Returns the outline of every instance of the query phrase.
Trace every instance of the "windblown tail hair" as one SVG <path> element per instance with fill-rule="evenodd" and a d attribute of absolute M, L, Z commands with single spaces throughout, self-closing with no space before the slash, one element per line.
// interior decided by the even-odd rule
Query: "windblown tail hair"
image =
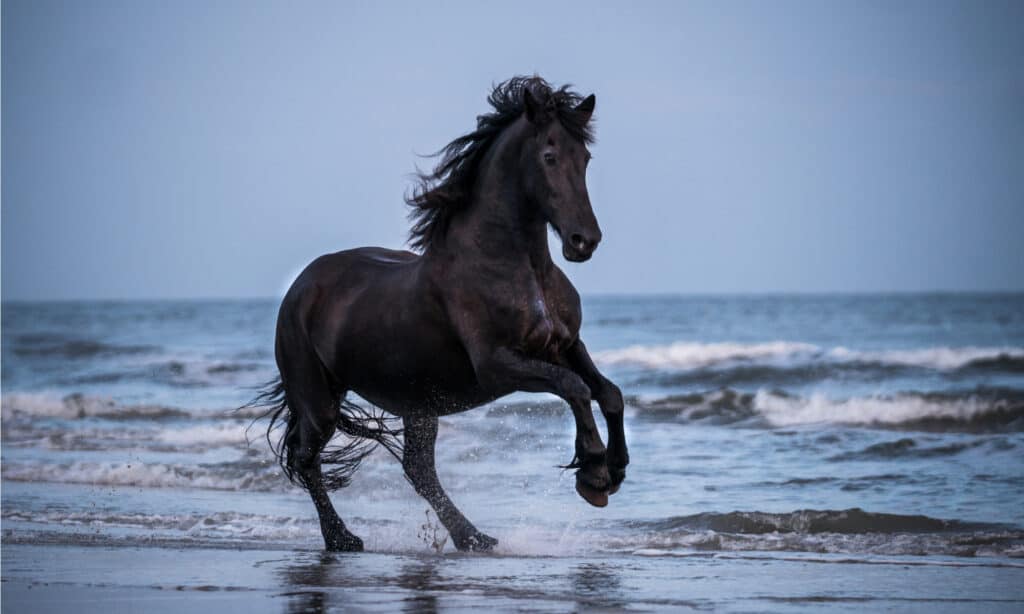
<path fill-rule="evenodd" d="M 323 478 L 326 489 L 333 490 L 348 486 L 353 475 L 363 460 L 373 452 L 379 444 L 401 464 L 403 457 L 403 429 L 391 426 L 400 419 L 389 416 L 382 411 L 375 408 L 368 409 L 343 399 L 340 403 L 340 420 L 337 429 L 349 438 L 341 445 L 327 447 L 321 454 L 321 462 L 325 465 L 332 465 L 331 469 L 323 471 Z"/>
<path fill-rule="evenodd" d="M 388 416 L 382 411 L 365 408 L 343 399 L 339 403 L 339 419 L 337 430 L 347 437 L 342 444 L 325 447 L 320 456 L 320 463 L 332 467 L 322 471 L 323 486 L 329 490 L 335 490 L 349 486 L 353 475 L 364 459 L 372 453 L 379 445 L 401 462 L 403 457 L 402 429 L 391 426 L 399 419 Z M 269 445 L 283 471 L 290 481 L 308 490 L 309 486 L 293 462 L 292 455 L 294 451 L 288 441 L 298 437 L 299 417 L 288 408 L 285 385 L 278 376 L 262 387 L 254 399 L 243 407 L 250 408 L 265 407 L 266 411 L 253 421 L 269 418 L 266 436 Z M 283 425 L 284 433 L 274 442 L 271 434 Z"/>

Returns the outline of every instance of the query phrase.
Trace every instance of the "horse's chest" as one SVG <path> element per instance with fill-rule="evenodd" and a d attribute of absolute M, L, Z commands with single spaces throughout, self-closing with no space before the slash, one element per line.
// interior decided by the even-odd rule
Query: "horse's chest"
<path fill-rule="evenodd" d="M 555 356 L 567 346 L 572 336 L 568 326 L 559 315 L 558 310 L 553 308 L 541 293 L 530 298 L 522 315 L 521 322 L 522 326 L 521 343 L 524 350 L 528 355 Z"/>

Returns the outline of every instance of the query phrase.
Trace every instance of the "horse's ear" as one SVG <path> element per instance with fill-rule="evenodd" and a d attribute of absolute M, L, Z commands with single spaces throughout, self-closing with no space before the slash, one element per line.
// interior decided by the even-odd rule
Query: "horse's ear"
<path fill-rule="evenodd" d="M 579 114 L 585 123 L 585 122 L 589 121 L 594 111 L 596 103 L 596 98 L 594 94 L 587 96 L 587 97 L 574 108 L 575 112 Z"/>
<path fill-rule="evenodd" d="M 543 109 L 539 103 L 536 100 L 528 87 L 523 87 L 523 97 L 525 114 L 528 121 L 536 124 L 541 122 L 543 114 Z"/>

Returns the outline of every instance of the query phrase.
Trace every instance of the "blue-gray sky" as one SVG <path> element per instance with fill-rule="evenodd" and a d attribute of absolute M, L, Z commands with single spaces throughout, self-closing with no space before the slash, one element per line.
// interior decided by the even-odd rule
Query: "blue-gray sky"
<path fill-rule="evenodd" d="M 565 267 L 582 292 L 782 292 L 1024 289 L 1024 2 L 386 2 L 4 1 L 2 7 L 2 286 L 4 299 L 276 296 L 295 272 L 318 254 L 361 245 L 402 246 L 407 228 L 402 197 L 417 159 L 472 128 L 491 84 L 516 74 L 535 74 L 597 94 L 598 141 L 589 173 L 590 194 L 606 238 L 591 262 Z"/>

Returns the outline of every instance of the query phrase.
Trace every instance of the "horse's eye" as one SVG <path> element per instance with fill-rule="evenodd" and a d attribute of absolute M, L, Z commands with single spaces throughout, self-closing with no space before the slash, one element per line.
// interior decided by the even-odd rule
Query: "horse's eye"
<path fill-rule="evenodd" d="M 544 152 L 544 161 L 549 165 L 554 165 L 556 161 L 556 158 L 554 154 L 550 152 Z"/>

